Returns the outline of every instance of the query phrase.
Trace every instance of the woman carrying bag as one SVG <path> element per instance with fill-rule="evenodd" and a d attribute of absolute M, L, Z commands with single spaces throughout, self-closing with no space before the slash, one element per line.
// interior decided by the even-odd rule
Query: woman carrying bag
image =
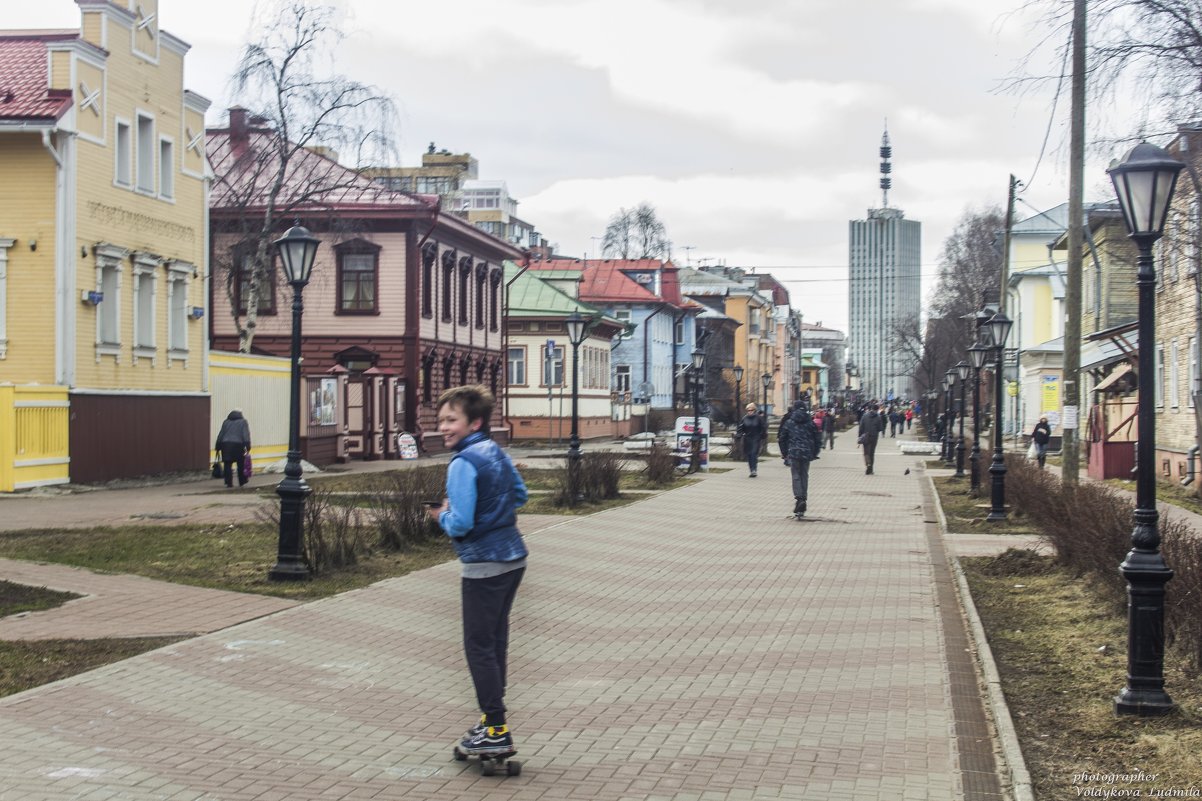
<path fill-rule="evenodd" d="M 239 486 L 245 485 L 249 477 L 249 471 L 245 469 L 246 465 L 245 459 L 249 454 L 251 443 L 249 426 L 240 409 L 233 409 L 223 422 L 214 447 L 219 452 L 222 465 L 222 475 L 226 487 L 232 487 L 233 474 L 237 474 Z"/>

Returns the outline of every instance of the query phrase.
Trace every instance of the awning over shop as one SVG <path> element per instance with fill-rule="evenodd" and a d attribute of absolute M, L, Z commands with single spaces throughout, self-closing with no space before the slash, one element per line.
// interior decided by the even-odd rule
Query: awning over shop
<path fill-rule="evenodd" d="M 1093 390 L 1097 392 L 1125 393 L 1134 388 L 1137 377 L 1136 369 L 1128 363 L 1118 364 Z"/>

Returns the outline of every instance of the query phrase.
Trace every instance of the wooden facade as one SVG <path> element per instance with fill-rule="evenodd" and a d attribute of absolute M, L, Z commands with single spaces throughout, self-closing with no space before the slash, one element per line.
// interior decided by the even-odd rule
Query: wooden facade
<path fill-rule="evenodd" d="M 74 391 L 70 397 L 71 411 L 69 434 L 71 446 L 70 479 L 76 483 L 93 483 L 158 474 L 202 470 L 207 467 L 212 444 L 209 440 L 210 399 L 207 395 L 177 396 L 122 394 L 91 394 Z"/>

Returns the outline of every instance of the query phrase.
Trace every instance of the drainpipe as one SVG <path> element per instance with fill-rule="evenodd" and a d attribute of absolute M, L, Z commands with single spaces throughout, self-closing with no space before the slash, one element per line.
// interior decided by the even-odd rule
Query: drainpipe
<path fill-rule="evenodd" d="M 1193 482 L 1196 476 L 1195 467 L 1195 460 L 1200 448 L 1196 443 L 1187 450 L 1187 471 L 1186 475 L 1180 482 L 1182 486 L 1187 486 Z"/>

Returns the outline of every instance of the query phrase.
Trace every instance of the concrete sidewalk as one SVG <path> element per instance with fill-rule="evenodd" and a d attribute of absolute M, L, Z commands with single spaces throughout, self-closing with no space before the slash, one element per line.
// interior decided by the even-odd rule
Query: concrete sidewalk
<path fill-rule="evenodd" d="M 477 716 L 461 651 L 457 567 L 452 563 L 291 609 L 0 700 L 0 800 L 127 799 L 489 799 L 999 799 L 982 713 L 963 706 L 963 696 L 976 694 L 960 636 L 958 611 L 945 594 L 947 564 L 923 495 L 917 461 L 881 444 L 875 476 L 865 476 L 853 438 L 843 438 L 812 467 L 809 521 L 792 520 L 788 473 L 777 458 L 765 461 L 756 480 L 737 469 L 625 507 L 560 523 L 529 535 L 532 560 L 514 612 L 509 703 L 524 772 L 519 778 L 484 778 L 475 766 L 451 761 L 450 745 Z"/>

